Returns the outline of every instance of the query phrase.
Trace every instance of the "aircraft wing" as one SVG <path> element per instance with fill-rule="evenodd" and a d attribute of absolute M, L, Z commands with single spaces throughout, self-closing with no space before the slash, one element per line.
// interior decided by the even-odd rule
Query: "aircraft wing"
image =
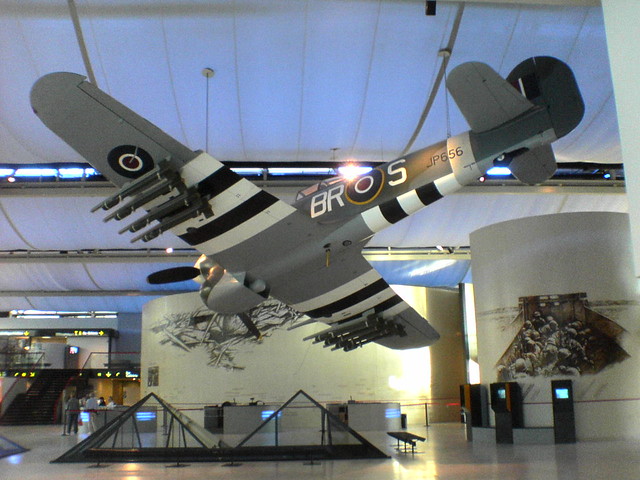
<path fill-rule="evenodd" d="M 415 348 L 433 344 L 440 336 L 426 320 L 405 302 L 381 277 L 360 253 L 346 252 L 332 260 L 328 268 L 310 264 L 293 274 L 287 290 L 289 295 L 306 298 L 303 302 L 293 303 L 292 307 L 307 314 L 312 319 L 330 324 L 328 328 L 305 338 L 332 348 L 350 350 L 368 341 L 374 341 L 389 348 L 400 349 Z"/>
<path fill-rule="evenodd" d="M 119 187 L 149 171 L 154 167 L 154 161 L 169 159 L 178 168 L 195 158 L 197 154 L 87 81 L 84 76 L 72 73 L 61 72 L 47 75 L 38 80 L 31 92 L 31 104 L 34 111 L 45 125 L 60 137 L 109 180 Z M 127 150 L 127 146 L 134 147 Z"/>
<path fill-rule="evenodd" d="M 133 240 L 149 241 L 165 231 L 171 231 L 231 273 L 227 303 L 252 306 L 251 302 L 272 296 L 290 305 L 318 321 L 332 324 L 330 329 L 322 334 L 348 350 L 371 340 L 392 348 L 414 348 L 432 344 L 439 336 L 428 322 L 398 297 L 361 255 L 362 244 L 343 249 L 331 259 L 325 248 L 326 238 L 344 223 L 326 224 L 313 220 L 310 215 L 280 200 L 238 175 L 206 153 L 192 151 L 85 80 L 84 76 L 68 73 L 55 73 L 41 77 L 31 91 L 32 107 L 43 123 L 83 156 L 102 174 L 122 189 L 96 207 L 113 211 L 106 219 L 123 220 L 136 210 L 143 209 L 145 213 L 119 231 L 137 233 Z"/>

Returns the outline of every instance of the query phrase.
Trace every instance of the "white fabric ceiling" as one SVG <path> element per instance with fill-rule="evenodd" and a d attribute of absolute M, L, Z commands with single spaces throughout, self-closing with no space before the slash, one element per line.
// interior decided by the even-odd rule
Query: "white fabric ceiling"
<path fill-rule="evenodd" d="M 390 160 L 401 153 L 416 128 L 442 61 L 437 52 L 448 44 L 460 4 L 439 2 L 437 17 L 424 16 L 424 1 L 372 0 L 238 0 L 234 1 L 76 0 L 76 6 L 97 85 L 193 149 L 204 149 L 224 161 L 328 161 L 335 154 L 335 160 Z M 465 7 L 448 69 L 470 60 L 486 62 L 504 76 L 523 59 L 536 55 L 554 55 L 572 66 L 585 99 L 586 115 L 578 129 L 554 145 L 559 161 L 621 163 L 618 133 L 601 8 L 467 3 Z M 37 78 L 52 71 L 86 72 L 66 0 L 0 0 L 0 163 L 38 163 L 82 161 L 80 157 L 44 127 L 29 109 L 29 90 Z M 527 215 L 588 210 L 627 211 L 624 195 L 517 194 L 505 195 L 475 193 L 449 197 L 373 238 L 373 246 L 412 247 L 437 245 L 468 245 L 468 232 L 491 223 Z M 116 234 L 118 225 L 105 224 L 88 210 L 100 199 L 91 196 L 4 196 L 0 185 L 0 250 L 130 248 L 129 239 Z M 0 264 L 0 291 L 52 291 L 145 289 L 139 280 L 153 269 L 151 264 L 56 265 L 31 263 L 26 266 Z M 48 297 L 0 297 L 0 310 L 23 307 L 101 309 L 110 302 L 116 310 L 139 311 L 144 297 Z M 420 148 L 447 137 L 446 98 L 441 87 L 413 148 Z M 467 129 L 466 123 L 452 103 L 449 129 L 453 135 Z M 177 239 L 161 235 L 149 247 L 184 246 Z M 200 73 L 207 66 L 216 71 L 209 81 Z M 210 97 L 208 122 L 205 117 L 207 84 Z"/>

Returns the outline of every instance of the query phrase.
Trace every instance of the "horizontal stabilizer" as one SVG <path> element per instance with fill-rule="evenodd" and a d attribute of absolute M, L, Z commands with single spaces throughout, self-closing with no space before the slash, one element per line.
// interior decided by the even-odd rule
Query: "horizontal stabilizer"
<path fill-rule="evenodd" d="M 533 104 L 489 66 L 479 62 L 468 62 L 458 66 L 449 74 L 446 86 L 473 131 L 479 133 L 493 129 L 511 120 L 532 108 Z"/>
<path fill-rule="evenodd" d="M 544 145 L 539 147 L 525 152 L 515 157 L 509 165 L 510 171 L 517 179 L 526 184 L 533 185 L 541 183 L 545 181 L 555 173 L 557 166 L 554 153 L 552 149 L 551 145 Z"/>

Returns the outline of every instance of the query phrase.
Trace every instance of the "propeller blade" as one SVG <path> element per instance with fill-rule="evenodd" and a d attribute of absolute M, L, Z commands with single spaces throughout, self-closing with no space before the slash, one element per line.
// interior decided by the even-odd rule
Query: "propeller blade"
<path fill-rule="evenodd" d="M 200 269 L 193 267 L 176 267 L 154 272 L 147 277 L 147 282 L 154 285 L 171 283 L 194 279 L 200 274 Z"/>

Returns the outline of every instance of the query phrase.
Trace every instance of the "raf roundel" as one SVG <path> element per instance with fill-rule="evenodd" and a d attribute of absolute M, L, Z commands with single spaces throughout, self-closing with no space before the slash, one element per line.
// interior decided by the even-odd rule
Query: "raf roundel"
<path fill-rule="evenodd" d="M 107 159 L 110 166 L 117 174 L 129 178 L 137 178 L 149 171 L 153 169 L 154 165 L 153 159 L 149 153 L 143 149 L 139 147 L 131 145 L 121 145 L 111 150 L 108 155 Z"/>
<path fill-rule="evenodd" d="M 381 192 L 384 182 L 384 174 L 382 170 L 376 168 L 367 173 L 356 178 L 348 183 L 346 190 L 346 197 L 349 202 L 358 205 L 362 205 L 370 202 L 376 198 Z"/>

